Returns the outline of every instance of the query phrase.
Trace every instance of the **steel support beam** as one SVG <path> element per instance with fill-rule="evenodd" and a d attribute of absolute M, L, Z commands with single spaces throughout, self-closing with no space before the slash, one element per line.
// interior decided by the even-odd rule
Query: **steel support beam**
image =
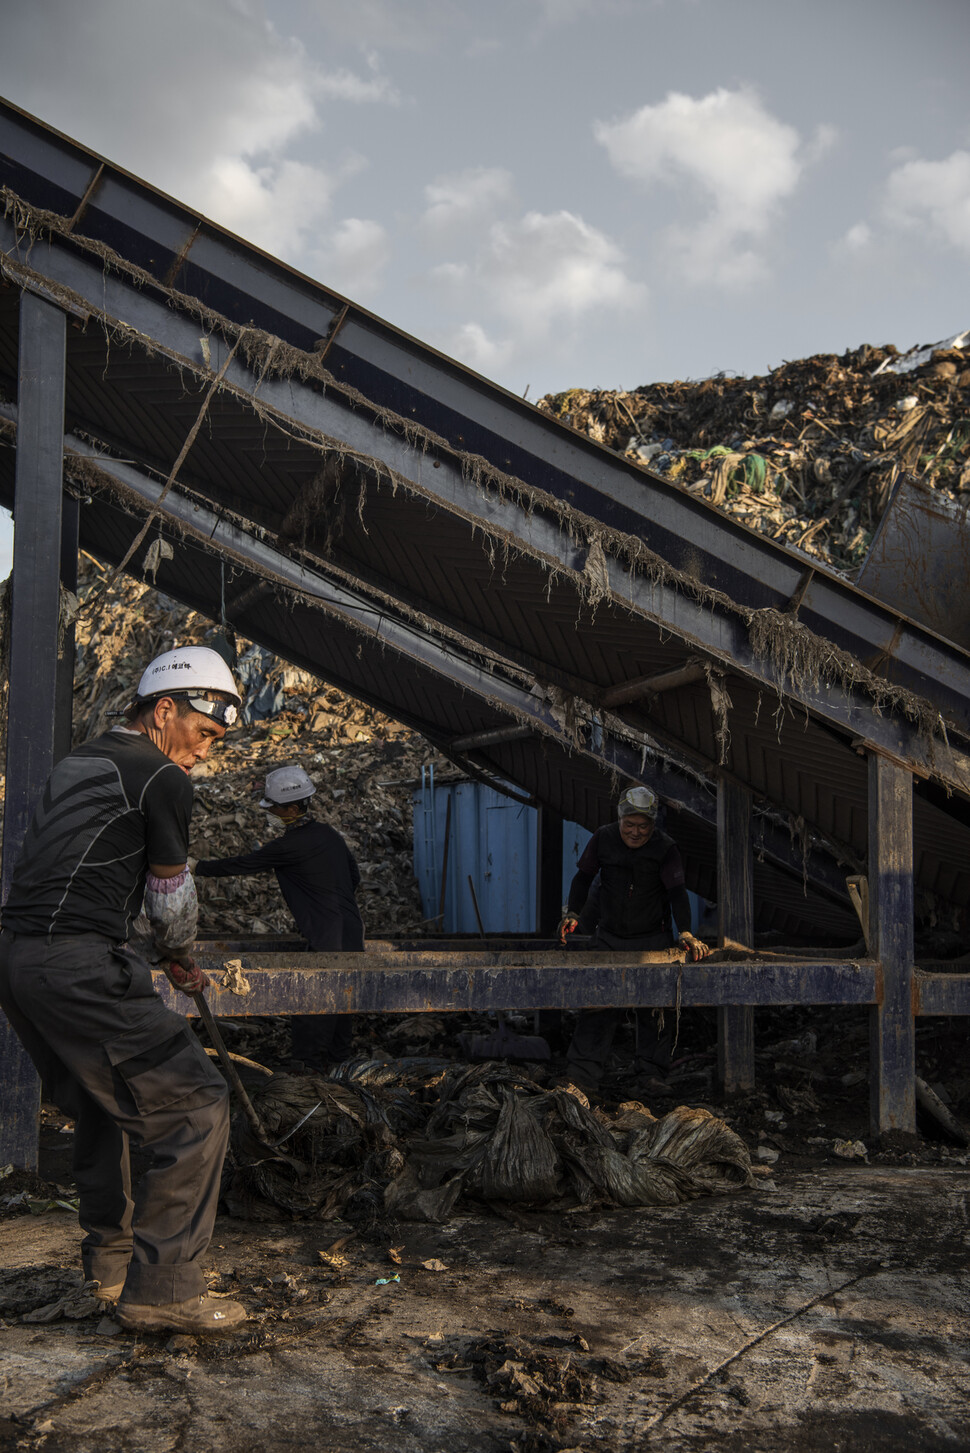
<path fill-rule="evenodd" d="M 284 428 L 293 422 L 378 462 L 419 494 L 491 534 L 499 534 L 544 570 L 567 569 L 577 582 L 585 579 L 588 547 L 566 538 L 556 511 L 526 510 L 509 495 L 470 483 L 460 459 L 434 453 L 389 430 L 385 419 L 333 391 L 321 392 L 294 378 L 259 377 L 236 357 L 224 377 L 244 398 L 258 395 L 262 412 L 276 411 Z M 649 576 L 632 574 L 619 559 L 605 556 L 605 584 L 623 609 L 640 615 L 684 643 L 771 690 L 780 691 L 834 726 L 970 795 L 970 757 L 942 741 L 926 744 L 919 726 L 902 718 L 873 711 L 870 697 L 839 684 L 801 680 L 754 651 L 744 616 Z M 892 645 L 897 680 L 933 701 L 963 731 L 970 732 L 970 661 L 964 653 L 818 571 L 800 609 L 799 619 L 863 660 Z M 71 289 L 78 298 L 149 338 L 176 366 L 193 368 L 205 384 L 224 362 L 228 348 L 218 336 L 207 337 L 208 363 L 203 359 L 197 320 L 176 313 L 164 298 L 155 297 L 58 242 L 33 241 L 29 253 L 10 222 L 0 219 L 0 246 L 12 261 L 11 273 L 25 286 L 43 288 L 43 280 L 16 273 L 16 262 Z M 703 534 L 712 563 L 737 528 L 709 509 L 705 518 L 682 523 L 694 549 Z M 782 603 L 787 602 L 803 574 L 803 563 L 781 551 Z M 764 539 L 746 530 L 746 580 L 755 587 L 760 577 L 752 573 Z M 632 536 L 642 535 L 643 512 L 623 523 Z M 671 507 L 691 498 L 682 491 L 671 491 L 663 501 Z M 576 474 L 562 476 L 562 490 L 578 486 Z M 244 507 L 236 496 L 219 501 L 234 510 Z M 642 501 L 642 479 L 628 482 Z M 727 593 L 746 606 L 744 589 Z M 602 521 L 616 521 L 608 508 Z M 823 592 L 829 592 L 820 615 Z"/>
<path fill-rule="evenodd" d="M 90 205 L 82 230 L 131 254 L 131 260 L 152 271 L 161 286 L 175 286 L 237 322 L 254 324 L 307 351 L 327 338 L 327 367 L 382 408 L 391 408 L 538 487 L 564 496 L 569 488 L 577 508 L 614 528 L 641 536 L 662 557 L 681 566 L 696 560 L 696 576 L 749 606 L 783 609 L 799 592 L 799 620 L 862 659 L 891 648 L 893 679 L 922 694 L 949 695 L 957 707 L 968 700 L 966 655 L 938 661 L 932 635 L 821 567 L 804 584 L 805 559 L 723 516 L 702 501 L 622 458 L 357 306 L 312 282 L 7 103 L 0 105 L 0 178 L 42 209 L 51 207 L 52 188 L 63 197 L 64 216 L 73 217 L 86 199 Z M 34 268 L 43 268 L 41 242 L 29 236 L 21 252 Z M 648 519 L 643 515 L 643 490 L 647 480 L 652 500 Z M 12 225 L 2 245 L 14 253 L 18 242 Z"/>
<path fill-rule="evenodd" d="M 523 740 L 533 734 L 531 728 L 520 726 L 510 726 L 490 729 L 451 740 L 448 744 L 449 751 L 462 753 L 508 742 Z"/>
<path fill-rule="evenodd" d="M 496 671 L 485 671 L 471 643 L 464 647 L 395 617 L 385 605 L 377 612 L 370 598 L 327 576 L 322 566 L 312 570 L 175 489 L 163 501 L 160 525 L 171 533 L 172 546 L 182 550 L 193 544 L 211 558 L 230 559 L 244 581 L 239 600 L 273 588 L 267 576 L 370 638 L 381 651 L 391 649 L 409 658 L 422 672 L 432 672 L 483 698 L 491 707 L 533 721 L 533 727 L 505 726 L 497 728 L 503 742 L 538 731 L 560 737 L 562 728 L 539 696 Z M 695 775 L 670 769 L 671 750 L 664 749 L 662 762 L 604 726 L 597 739 L 569 747 L 602 763 L 604 768 L 650 785 L 663 800 L 713 826 L 716 809 L 711 791 Z M 126 463 L 105 456 L 73 434 L 64 439 L 67 452 L 95 462 L 105 475 L 122 487 L 128 502 L 139 501 L 146 510 L 156 504 L 163 485 Z M 759 853 L 800 878 L 804 867 L 787 830 L 764 818 L 760 825 Z M 827 860 L 817 855 L 809 858 L 808 879 L 825 894 L 844 899 L 844 875 Z M 321 663 L 302 658 L 294 646 L 301 632 L 292 630 L 285 640 L 264 639 L 261 643 L 292 662 L 318 673 Z M 373 694 L 362 682 L 333 679 L 334 684 L 396 716 L 393 704 Z M 199 595 L 181 594 L 168 583 L 165 587 L 193 608 L 206 611 L 206 601 Z M 245 618 L 237 600 L 229 615 L 245 630 Z M 0 403 L 0 416 L 16 422 L 17 409 Z M 429 734 L 429 721 L 407 721 L 418 730 Z M 441 744 L 454 751 L 454 741 Z"/>
<path fill-rule="evenodd" d="M 275 955 L 238 955 L 251 990 L 245 997 L 218 989 L 226 960 L 203 949 L 198 959 L 216 986 L 208 994 L 214 1013 L 230 1016 L 305 1013 L 441 1012 L 651 1006 L 671 1006 L 679 996 L 684 1007 L 763 1004 L 874 1004 L 878 986 L 878 966 L 870 961 L 791 961 L 682 964 L 649 954 L 456 952 Z M 157 971 L 154 983 L 171 1007 L 190 1015 L 194 1007 Z"/>
<path fill-rule="evenodd" d="M 53 764 L 57 693 L 62 513 L 62 467 L 65 385 L 66 317 L 59 309 L 29 293 L 23 293 L 20 303 L 17 444 L 15 474 L 15 524 L 12 584 L 5 799 L 4 803 L 2 895 L 6 901 L 13 869 L 35 806 Z M 40 1083 L 30 1059 L 4 1017 L 0 1022 L 0 1061 L 3 1065 L 4 1106 L 0 1127 L 0 1162 L 34 1170 L 37 1166 Z"/>
<path fill-rule="evenodd" d="M 631 681 L 610 689 L 601 697 L 601 705 L 609 709 L 645 698 L 699 683 L 705 679 L 703 667 L 696 665 L 689 665 L 684 667 Z"/>
<path fill-rule="evenodd" d="M 935 1016 L 946 1015 L 970 1015 L 970 972 L 928 972 L 917 970 L 914 976 L 914 1008 L 917 1015 Z"/>
<path fill-rule="evenodd" d="M 913 829 L 912 824 L 912 776 L 905 768 L 877 754 L 869 754 L 869 952 L 882 963 L 882 995 L 870 1018 L 871 1133 L 879 1135 L 889 1132 L 916 1133 L 915 1078 Z"/>
<path fill-rule="evenodd" d="M 719 941 L 722 946 L 727 940 L 751 945 L 754 932 L 753 869 L 751 793 L 732 778 L 722 777 L 718 784 L 717 813 L 717 877 Z M 718 1011 L 718 1076 L 724 1091 L 729 1094 L 753 1089 L 755 1081 L 754 1012 L 753 1002 L 746 1005 L 724 1004 Z"/>
<path fill-rule="evenodd" d="M 55 719 L 54 724 L 54 762 L 58 761 L 70 752 L 72 744 L 74 675 L 76 634 L 74 620 L 62 621 L 59 629 Z M 76 595 L 78 583 L 78 543 L 79 507 L 76 499 L 65 491 L 62 498 L 62 512 L 60 581 L 65 590 Z"/>

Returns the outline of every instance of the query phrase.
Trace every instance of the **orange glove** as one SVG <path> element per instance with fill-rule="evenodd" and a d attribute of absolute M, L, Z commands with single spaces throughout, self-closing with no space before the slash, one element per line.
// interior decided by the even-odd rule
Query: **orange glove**
<path fill-rule="evenodd" d="M 183 959 L 162 961 L 161 966 L 175 988 L 190 996 L 202 992 L 205 988 L 210 987 L 211 981 L 190 955 Z"/>
<path fill-rule="evenodd" d="M 567 936 L 577 930 L 579 922 L 577 917 L 567 913 L 562 919 L 558 927 L 558 935 L 560 943 L 565 945 Z"/>

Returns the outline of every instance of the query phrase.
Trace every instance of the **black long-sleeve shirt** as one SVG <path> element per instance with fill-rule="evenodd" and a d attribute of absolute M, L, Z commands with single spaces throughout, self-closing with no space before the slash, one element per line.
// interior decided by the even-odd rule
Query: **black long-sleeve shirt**
<path fill-rule="evenodd" d="M 223 877 L 275 871 L 282 894 L 300 932 L 314 951 L 350 951 L 364 949 L 364 927 L 354 894 L 361 879 L 357 864 L 343 837 L 331 826 L 309 819 L 302 819 L 288 827 L 281 837 L 250 853 L 223 859 L 198 861 L 195 871 L 198 876 Z"/>
<path fill-rule="evenodd" d="M 679 934 L 691 930 L 691 910 L 679 850 L 667 835 L 656 828 L 646 843 L 633 849 L 623 843 L 617 822 L 595 831 L 581 856 L 569 892 L 568 911 L 578 916 L 584 907 L 591 886 L 598 872 L 600 876 L 599 922 L 604 930 L 623 939 L 647 936 L 664 930 L 668 925 L 671 912 Z"/>

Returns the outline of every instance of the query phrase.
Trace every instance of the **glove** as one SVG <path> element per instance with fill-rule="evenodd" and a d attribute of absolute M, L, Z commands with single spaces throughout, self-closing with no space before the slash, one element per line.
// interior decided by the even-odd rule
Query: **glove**
<path fill-rule="evenodd" d="M 181 960 L 172 959 L 161 962 L 161 966 L 169 980 L 175 988 L 190 996 L 197 994 L 210 987 L 211 981 L 190 955 Z"/>
<path fill-rule="evenodd" d="M 560 943 L 564 945 L 566 941 L 567 935 L 573 933 L 577 930 L 579 922 L 577 917 L 567 913 L 561 920 L 557 931 Z"/>
<path fill-rule="evenodd" d="M 686 948 L 689 961 L 693 962 L 706 958 L 710 952 L 709 947 L 702 941 L 696 938 L 690 933 L 686 932 L 680 934 L 678 942 Z"/>

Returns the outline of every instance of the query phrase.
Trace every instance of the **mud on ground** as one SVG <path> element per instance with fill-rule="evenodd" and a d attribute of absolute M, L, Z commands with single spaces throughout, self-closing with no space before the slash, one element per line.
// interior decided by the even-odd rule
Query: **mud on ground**
<path fill-rule="evenodd" d="M 47 1110 L 40 1179 L 5 1177 L 0 1193 L 29 1192 L 0 1222 L 0 1343 L 4 1369 L 0 1448 L 79 1453 L 206 1449 L 235 1453 L 288 1449 L 546 1453 L 636 1453 L 647 1448 L 807 1453 L 961 1449 L 970 1446 L 970 1301 L 965 1274 L 970 1241 L 967 1151 L 931 1138 L 895 1154 L 868 1142 L 863 1021 L 830 1023 L 831 1011 L 776 1011 L 760 1020 L 759 1090 L 724 1106 L 709 1098 L 711 1031 L 704 1015 L 685 1016 L 680 1088 L 667 1102 L 705 1103 L 724 1114 L 771 1170 L 758 1189 L 665 1209 L 587 1209 L 564 1215 L 497 1205 L 463 1204 L 445 1225 L 220 1219 L 207 1262 L 214 1289 L 242 1300 L 251 1316 L 246 1326 L 219 1339 L 130 1335 L 83 1300 L 73 1305 L 83 1315 L 42 1324 L 20 1319 L 79 1289 L 78 1228 L 71 1210 L 45 1208 L 70 1196 L 68 1121 Z M 920 1034 L 920 1072 L 954 1088 L 953 1104 L 962 1109 L 959 1033 L 944 1021 Z M 438 1044 L 438 1015 L 396 1020 L 395 1052 Z M 277 1021 L 248 1025 L 249 1050 L 286 1047 Z M 864 1143 L 868 1161 L 839 1159 L 838 1140 Z M 360 1021 L 357 1038 L 373 1047 L 386 1020 Z M 613 1072 L 619 1094 L 630 1046 L 621 1034 Z"/>
<path fill-rule="evenodd" d="M 777 1189 L 647 1212 L 584 1212 L 568 1218 L 472 1211 L 438 1228 L 403 1228 L 394 1250 L 361 1243 L 347 1227 L 219 1221 L 209 1261 L 216 1287 L 242 1299 L 252 1315 L 249 1325 L 220 1339 L 130 1335 L 99 1316 L 38 1327 L 16 1318 L 75 1283 L 78 1233 L 69 1214 L 49 1212 L 4 1223 L 5 1271 L 0 1278 L 4 1388 L 0 1448 L 82 1452 L 202 1448 L 236 1453 L 291 1449 L 544 1453 L 555 1448 L 625 1453 L 659 1445 L 676 1450 L 939 1450 L 970 1446 L 970 1324 L 966 1279 L 969 1172 L 963 1168 L 849 1165 L 780 1175 Z"/>

